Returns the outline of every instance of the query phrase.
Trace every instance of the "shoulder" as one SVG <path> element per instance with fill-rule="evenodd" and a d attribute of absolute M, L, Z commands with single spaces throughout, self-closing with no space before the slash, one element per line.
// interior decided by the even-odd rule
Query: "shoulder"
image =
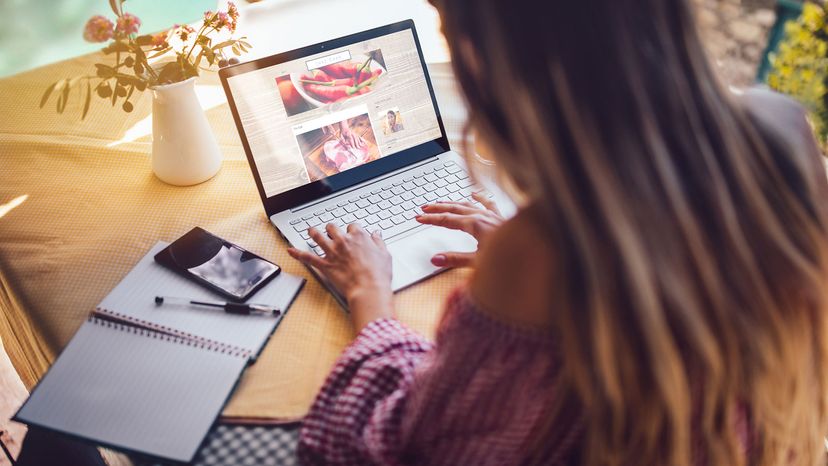
<path fill-rule="evenodd" d="M 739 98 L 739 103 L 755 121 L 766 137 L 770 137 L 790 147 L 796 153 L 813 156 L 820 154 L 815 142 L 811 124 L 809 123 L 806 110 L 800 103 L 787 96 L 765 88 L 755 87 L 746 90 Z"/>
<path fill-rule="evenodd" d="M 481 248 L 478 262 L 470 284 L 470 293 L 476 304 L 493 317 L 511 324 L 528 327 L 549 327 L 551 320 L 550 316 L 555 280 L 553 262 L 555 258 L 549 234 L 545 232 L 533 210 L 522 210 L 513 218 L 503 224 L 487 241 Z"/>

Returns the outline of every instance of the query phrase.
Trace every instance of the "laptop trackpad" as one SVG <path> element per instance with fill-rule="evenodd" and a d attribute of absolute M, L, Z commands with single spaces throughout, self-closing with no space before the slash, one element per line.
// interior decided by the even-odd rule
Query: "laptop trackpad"
<path fill-rule="evenodd" d="M 477 248 L 477 241 L 472 237 L 465 233 L 438 227 L 429 227 L 417 230 L 415 234 L 390 243 L 388 247 L 393 259 L 393 275 L 392 286 L 395 291 L 436 273 L 440 268 L 433 266 L 430 261 L 432 256 L 441 252 L 474 252 Z"/>

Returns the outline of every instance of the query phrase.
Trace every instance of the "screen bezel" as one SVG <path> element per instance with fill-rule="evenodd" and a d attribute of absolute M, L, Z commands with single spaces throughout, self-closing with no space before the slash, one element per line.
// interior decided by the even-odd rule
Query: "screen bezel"
<path fill-rule="evenodd" d="M 438 155 L 447 152 L 450 148 L 444 125 L 413 20 L 410 19 L 396 23 L 349 35 L 310 46 L 223 68 L 218 73 L 255 181 L 266 212 L 269 217 L 279 212 L 297 207 L 387 173 Z M 268 197 L 265 191 L 251 150 L 229 85 L 228 78 L 338 48 L 405 30 L 411 30 L 441 133 L 440 137 L 335 175 Z"/>

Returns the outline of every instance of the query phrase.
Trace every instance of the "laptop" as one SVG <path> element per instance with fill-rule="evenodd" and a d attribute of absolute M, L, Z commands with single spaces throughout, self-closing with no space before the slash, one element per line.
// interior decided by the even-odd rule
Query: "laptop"
<path fill-rule="evenodd" d="M 451 151 L 413 22 L 408 20 L 219 70 L 219 75 L 268 218 L 284 238 L 295 248 L 325 255 L 307 234 L 308 227 L 322 228 L 330 222 L 344 228 L 354 222 L 371 232 L 380 230 L 393 260 L 393 291 L 400 290 L 443 271 L 429 261 L 438 252 L 453 251 L 468 252 L 476 250 L 476 241 L 466 233 L 419 224 L 415 219 L 424 204 L 440 201 L 471 201 L 472 192 L 482 190 L 474 185 L 461 156 Z M 348 308 L 341 294 L 312 267 L 311 272 L 331 291 L 343 307 Z"/>

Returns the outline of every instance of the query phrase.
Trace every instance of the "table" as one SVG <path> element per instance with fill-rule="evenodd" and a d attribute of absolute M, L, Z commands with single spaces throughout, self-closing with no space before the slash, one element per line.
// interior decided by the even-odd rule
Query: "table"
<path fill-rule="evenodd" d="M 160 182 L 150 171 L 151 97 L 147 92 L 135 100 L 135 110 L 130 115 L 96 100 L 85 122 L 79 122 L 78 97 L 61 116 L 49 108 L 37 110 L 40 95 L 47 85 L 59 78 L 87 73 L 102 56 L 95 53 L 0 80 L 0 167 L 0 304 L 3 308 L 0 326 L 11 359 L 30 389 L 91 310 L 157 240 L 173 240 L 197 224 L 283 266 L 286 272 L 307 276 L 309 282 L 260 358 L 246 373 L 223 415 L 230 418 L 286 421 L 302 418 L 339 353 L 353 337 L 350 322 L 335 301 L 301 265 L 287 256 L 286 245 L 265 216 L 217 76 L 211 72 L 199 78 L 196 89 L 224 156 L 223 168 L 215 178 L 195 187 L 173 187 Z M 456 270 L 400 293 L 396 298 L 400 319 L 427 336 L 431 336 L 442 309 L 442 300 L 466 275 Z M 447 63 L 430 67 L 450 140 L 457 148 L 465 116 Z M 298 30 L 296 14 L 308 15 L 311 3 L 327 9 L 344 2 L 282 1 L 273 4 L 281 28 L 265 20 L 266 6 L 255 5 L 242 14 L 272 31 Z M 382 24 L 385 17 L 406 16 L 403 2 L 358 0 L 350 3 L 374 8 L 375 15 L 355 20 L 360 29 L 372 20 Z M 298 45 L 300 39 L 293 36 L 276 47 L 260 47 L 273 52 Z M 441 42 L 424 28 L 420 28 L 424 44 Z M 251 29 L 249 36 L 265 41 L 266 35 Z M 317 31 L 306 40 L 311 42 L 329 34 Z"/>

